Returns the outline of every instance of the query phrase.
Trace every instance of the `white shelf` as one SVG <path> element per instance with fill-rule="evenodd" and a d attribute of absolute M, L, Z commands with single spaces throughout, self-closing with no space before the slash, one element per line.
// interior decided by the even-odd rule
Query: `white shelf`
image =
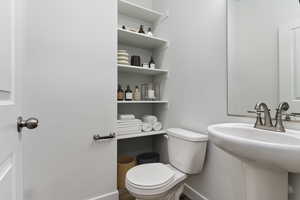
<path fill-rule="evenodd" d="M 118 104 L 166 104 L 169 102 L 167 101 L 118 101 Z"/>
<path fill-rule="evenodd" d="M 131 134 L 121 135 L 117 136 L 117 140 L 119 140 L 131 138 L 141 137 L 150 136 L 164 134 L 166 134 L 166 131 L 164 130 L 160 131 L 158 131 L 144 132 Z"/>
<path fill-rule="evenodd" d="M 130 17 L 136 18 L 146 22 L 154 23 L 160 19 L 163 15 L 162 13 L 146 8 L 133 3 L 129 2 L 125 0 L 119 0 L 118 3 L 118 7 L 119 13 L 126 15 Z"/>
<path fill-rule="evenodd" d="M 128 1 L 129 0 L 118 0 L 118 13 L 124 16 L 128 21 L 127 15 L 130 18 L 134 18 L 138 21 L 145 22 L 145 25 L 156 26 L 165 18 L 168 17 L 166 14 L 149 9 Z M 120 28 L 118 28 L 118 43 L 126 45 L 143 49 L 151 50 L 160 50 L 160 48 L 168 48 L 168 40 L 153 36 L 149 36 Z M 140 77 L 137 75 L 148 75 L 146 76 L 164 75 L 168 74 L 168 70 L 162 69 L 146 69 L 141 67 L 135 66 L 118 64 L 118 72 L 135 73 L 134 76 L 137 76 L 137 81 L 140 81 Z M 147 101 L 141 100 L 143 101 L 117 101 L 118 105 L 124 105 L 127 109 L 128 104 L 131 104 L 135 107 L 137 104 L 143 106 L 148 106 L 142 104 L 147 104 L 150 106 L 168 106 L 168 100 L 157 101 L 145 100 Z M 166 134 L 166 130 L 159 131 L 155 131 L 147 132 L 135 133 L 124 135 L 117 135 L 117 140 L 149 136 Z M 151 78 L 168 78 L 166 77 L 143 77 L 147 79 Z M 126 78 L 131 78 L 131 75 Z M 123 109 L 123 106 L 119 107 Z M 141 111 L 135 111 L 138 113 Z"/>
<path fill-rule="evenodd" d="M 125 72 L 136 73 L 146 75 L 157 75 L 164 74 L 168 73 L 168 70 L 158 69 L 153 69 L 140 67 L 128 65 L 124 65 L 118 64 L 118 71 L 121 72 Z"/>
<path fill-rule="evenodd" d="M 118 29 L 118 42 L 124 44 L 132 46 L 134 46 L 142 48 L 153 49 L 157 48 L 162 47 L 168 43 L 168 41 L 157 37 L 152 36 L 152 37 L 142 34 L 119 28 Z"/>

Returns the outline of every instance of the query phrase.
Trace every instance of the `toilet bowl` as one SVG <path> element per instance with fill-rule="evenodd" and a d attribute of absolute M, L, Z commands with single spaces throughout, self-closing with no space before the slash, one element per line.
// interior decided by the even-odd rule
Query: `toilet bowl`
<path fill-rule="evenodd" d="M 187 178 L 188 174 L 196 174 L 201 172 L 204 162 L 208 137 L 209 136 L 182 129 L 167 129 L 168 147 L 168 152 L 170 164 L 155 163 L 139 165 L 130 169 L 126 175 L 126 188 L 135 198 L 141 200 L 145 199 L 150 200 L 178 200 L 183 191 L 183 181 Z"/>
<path fill-rule="evenodd" d="M 161 163 L 154 163 L 152 164 L 148 164 L 140 165 L 134 168 L 127 173 L 126 182 L 126 188 L 132 195 L 138 199 L 160 199 L 171 194 L 170 190 L 186 179 L 187 175 L 174 168 L 170 165 L 166 165 Z"/>

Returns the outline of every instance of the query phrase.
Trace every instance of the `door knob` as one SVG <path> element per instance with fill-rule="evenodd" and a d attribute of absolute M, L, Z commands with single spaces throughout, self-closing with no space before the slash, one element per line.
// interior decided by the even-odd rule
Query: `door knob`
<path fill-rule="evenodd" d="M 34 118 L 30 118 L 26 120 L 25 121 L 22 117 L 18 117 L 17 122 L 17 129 L 19 133 L 21 132 L 24 127 L 28 128 L 29 129 L 34 129 L 38 127 L 38 119 Z"/>

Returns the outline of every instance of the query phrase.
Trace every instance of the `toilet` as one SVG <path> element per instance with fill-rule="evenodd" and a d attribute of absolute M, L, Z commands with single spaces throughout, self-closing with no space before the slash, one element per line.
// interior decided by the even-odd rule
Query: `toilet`
<path fill-rule="evenodd" d="M 130 194 L 139 200 L 147 199 L 152 200 L 179 200 L 181 194 L 182 194 L 184 186 L 183 182 L 187 177 L 188 175 L 200 173 L 203 167 L 204 161 L 205 159 L 208 137 L 209 136 L 178 128 L 172 128 L 167 130 L 168 152 L 170 164 L 155 163 L 139 165 L 130 169 L 126 175 L 126 187 Z"/>

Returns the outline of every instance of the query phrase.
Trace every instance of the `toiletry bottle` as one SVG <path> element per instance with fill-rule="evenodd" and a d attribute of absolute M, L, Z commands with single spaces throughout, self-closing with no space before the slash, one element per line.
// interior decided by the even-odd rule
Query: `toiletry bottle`
<path fill-rule="evenodd" d="M 148 89 L 147 93 L 149 93 L 147 95 L 149 100 L 155 100 L 155 92 L 153 88 L 153 84 L 151 83 L 148 84 Z"/>
<path fill-rule="evenodd" d="M 145 33 L 143 27 L 143 25 L 140 25 L 140 27 L 138 33 L 146 34 Z"/>
<path fill-rule="evenodd" d="M 124 92 L 120 84 L 118 84 L 117 99 L 119 101 L 125 100 L 124 99 Z"/>
<path fill-rule="evenodd" d="M 152 30 L 150 26 L 148 29 L 147 35 L 149 36 L 153 36 Z"/>
<path fill-rule="evenodd" d="M 138 86 L 136 86 L 133 94 L 133 99 L 136 101 L 140 101 L 141 99 L 141 94 Z"/>
<path fill-rule="evenodd" d="M 125 92 L 125 100 L 128 101 L 132 101 L 133 97 L 133 94 L 131 90 L 129 85 L 127 85 L 127 88 Z"/>
<path fill-rule="evenodd" d="M 155 63 L 152 56 L 151 55 L 151 59 L 149 63 L 149 68 L 151 69 L 155 69 Z"/>

